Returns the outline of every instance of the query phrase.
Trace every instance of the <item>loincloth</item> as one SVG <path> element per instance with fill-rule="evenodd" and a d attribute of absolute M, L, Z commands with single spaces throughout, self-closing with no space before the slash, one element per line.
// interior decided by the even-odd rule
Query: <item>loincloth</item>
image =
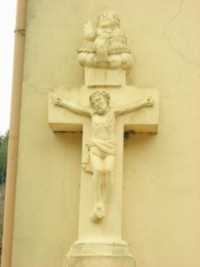
<path fill-rule="evenodd" d="M 87 172 L 92 172 L 92 170 L 90 162 L 90 155 L 92 154 L 97 156 L 102 159 L 106 158 L 107 156 L 111 155 L 115 156 L 116 154 L 116 142 L 113 140 L 107 140 L 103 141 L 99 140 L 94 140 L 89 143 L 86 143 L 87 148 L 87 152 L 83 159 L 82 164 L 83 169 Z"/>

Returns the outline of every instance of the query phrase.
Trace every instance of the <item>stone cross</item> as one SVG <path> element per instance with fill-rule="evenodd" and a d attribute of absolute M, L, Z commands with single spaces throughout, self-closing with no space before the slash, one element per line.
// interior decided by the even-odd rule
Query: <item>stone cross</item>
<path fill-rule="evenodd" d="M 83 132 L 82 159 L 80 198 L 78 239 L 72 246 L 66 258 L 65 266 L 71 267 L 81 259 L 81 266 L 123 266 L 133 266 L 133 259 L 126 242 L 122 240 L 121 233 L 122 198 L 123 178 L 123 142 L 124 132 L 132 131 L 142 133 L 156 133 L 158 124 L 158 92 L 154 89 L 142 89 L 132 86 L 126 85 L 125 78 L 126 72 L 123 67 L 111 68 L 102 68 L 110 62 L 113 62 L 105 50 L 103 52 L 99 46 L 95 55 L 99 58 L 95 61 L 98 66 L 92 66 L 85 64 L 85 85 L 80 88 L 62 89 L 57 89 L 49 95 L 49 124 L 52 130 L 56 132 L 64 131 L 73 132 Z M 82 60 L 89 55 L 78 55 Z M 80 48 L 80 54 L 84 54 Z M 99 44 L 97 39 L 95 45 Z M 99 67 L 102 62 L 103 65 Z"/>

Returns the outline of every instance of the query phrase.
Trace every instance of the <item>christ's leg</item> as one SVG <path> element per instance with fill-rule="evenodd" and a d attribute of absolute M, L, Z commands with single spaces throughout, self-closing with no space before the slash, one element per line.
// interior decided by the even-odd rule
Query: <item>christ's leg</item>
<path fill-rule="evenodd" d="M 104 197 L 103 195 L 104 202 L 108 201 L 110 196 L 111 186 L 113 182 L 114 171 L 115 157 L 114 155 L 108 155 L 104 160 L 104 166 L 105 180 L 105 184 Z"/>
<path fill-rule="evenodd" d="M 101 220 L 105 215 L 105 213 L 104 200 L 102 195 L 103 179 L 104 174 L 102 169 L 103 167 L 102 162 L 103 160 L 99 157 L 92 153 L 92 150 L 90 154 L 90 158 L 93 174 L 93 181 L 95 197 L 95 206 L 91 216 L 91 218 L 95 221 Z"/>

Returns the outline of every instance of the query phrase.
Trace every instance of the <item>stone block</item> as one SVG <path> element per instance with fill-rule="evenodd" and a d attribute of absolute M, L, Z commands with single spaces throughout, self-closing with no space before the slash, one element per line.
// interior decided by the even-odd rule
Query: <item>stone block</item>
<path fill-rule="evenodd" d="M 110 87 L 120 87 L 126 84 L 126 71 L 121 69 L 111 69 L 91 68 L 85 67 L 85 85 L 91 87 L 109 86 Z"/>

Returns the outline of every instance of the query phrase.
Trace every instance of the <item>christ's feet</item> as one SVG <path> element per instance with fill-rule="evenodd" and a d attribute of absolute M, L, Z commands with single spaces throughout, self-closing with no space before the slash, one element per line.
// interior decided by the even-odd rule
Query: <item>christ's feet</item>
<path fill-rule="evenodd" d="M 96 222 L 97 222 L 103 218 L 105 217 L 105 210 L 104 206 L 102 202 L 97 202 L 97 204 L 96 204 L 91 216 L 91 219 Z"/>

